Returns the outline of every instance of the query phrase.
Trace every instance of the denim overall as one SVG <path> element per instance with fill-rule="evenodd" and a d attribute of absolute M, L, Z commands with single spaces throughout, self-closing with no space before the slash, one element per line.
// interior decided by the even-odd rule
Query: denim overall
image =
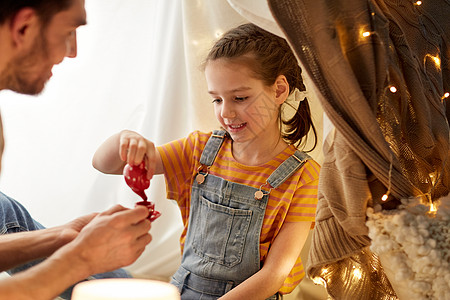
<path fill-rule="evenodd" d="M 218 130 L 211 135 L 199 160 L 204 170 L 199 172 L 192 188 L 190 214 L 181 266 L 173 276 L 172 283 L 178 287 L 182 299 L 217 299 L 260 270 L 260 254 L 259 250 L 260 234 L 270 191 L 266 192 L 259 189 L 231 182 L 207 173 L 207 169 L 212 165 L 225 137 L 226 131 Z M 303 152 L 297 151 L 271 174 L 267 181 L 271 188 L 276 188 L 300 168 L 309 157 Z M 262 198 L 254 196 L 258 190 Z M 277 300 L 277 294 L 269 298 Z M 205 180 L 198 180 L 199 176 Z"/>

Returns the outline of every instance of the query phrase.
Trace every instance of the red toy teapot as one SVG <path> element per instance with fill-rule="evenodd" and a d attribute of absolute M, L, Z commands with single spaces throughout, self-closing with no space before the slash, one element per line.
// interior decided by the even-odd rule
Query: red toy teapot
<path fill-rule="evenodd" d="M 153 202 L 149 201 L 144 191 L 150 186 L 150 181 L 147 177 L 147 171 L 145 167 L 145 161 L 143 161 L 137 166 L 132 166 L 128 164 L 124 167 L 123 172 L 124 177 L 127 184 L 131 189 L 143 199 L 143 201 L 137 202 L 136 205 L 142 205 L 147 207 L 149 211 L 149 215 L 147 218 L 152 222 L 158 218 L 162 214 L 155 210 L 155 205 Z"/>

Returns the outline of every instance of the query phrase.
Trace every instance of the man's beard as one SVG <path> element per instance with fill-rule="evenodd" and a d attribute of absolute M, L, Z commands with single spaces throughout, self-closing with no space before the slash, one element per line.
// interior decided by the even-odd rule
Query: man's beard
<path fill-rule="evenodd" d="M 44 65 L 47 60 L 48 62 L 48 46 L 42 31 L 41 34 L 37 36 L 30 51 L 16 58 L 9 62 L 3 74 L 0 74 L 0 78 L 1 86 L 5 88 L 19 93 L 31 95 L 37 95 L 44 89 L 45 83 L 48 79 L 41 76 L 46 76 L 40 73 L 38 77 L 35 70 L 42 70 L 39 66 Z"/>

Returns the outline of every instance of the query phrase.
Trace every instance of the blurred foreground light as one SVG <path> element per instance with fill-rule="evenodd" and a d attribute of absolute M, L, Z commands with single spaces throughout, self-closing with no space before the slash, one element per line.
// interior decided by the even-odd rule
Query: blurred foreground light
<path fill-rule="evenodd" d="M 145 300 L 180 300 L 180 295 L 177 288 L 173 285 L 165 282 L 152 280 L 123 278 L 124 279 L 101 279 L 82 282 L 75 286 L 72 295 L 72 300 Z"/>

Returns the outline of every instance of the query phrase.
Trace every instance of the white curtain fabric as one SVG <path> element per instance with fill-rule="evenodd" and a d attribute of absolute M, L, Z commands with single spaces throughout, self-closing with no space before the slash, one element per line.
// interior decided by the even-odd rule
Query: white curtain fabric
<path fill-rule="evenodd" d="M 96 149 L 107 137 L 123 129 L 136 130 L 157 144 L 163 143 L 185 136 L 194 129 L 208 131 L 217 127 L 203 74 L 199 67 L 213 41 L 228 29 L 249 21 L 237 13 L 236 1 L 232 1 L 235 9 L 225 0 L 86 0 L 88 25 L 78 29 L 78 58 L 66 60 L 54 69 L 54 74 L 43 93 L 37 97 L 19 95 L 6 91 L 0 92 L 0 107 L 3 119 L 6 143 L 0 182 L 0 190 L 24 204 L 35 218 L 47 227 L 65 223 L 79 216 L 95 211 L 102 211 L 117 203 L 131 208 L 140 198 L 126 186 L 123 177 L 101 174 L 92 167 L 91 158 Z M 136 263 L 127 268 L 141 277 L 168 278 L 177 269 L 180 259 L 178 240 L 182 227 L 180 214 L 176 204 L 165 199 L 165 184 L 161 175 L 152 179 L 147 195 L 163 214 L 152 226 L 153 241 Z M 247 11 L 260 12 L 269 22 L 271 17 L 264 0 L 254 1 L 242 1 Z M 315 100 L 311 99 L 316 125 L 321 133 L 322 112 Z M 321 162 L 321 142 L 312 156 Z"/>

